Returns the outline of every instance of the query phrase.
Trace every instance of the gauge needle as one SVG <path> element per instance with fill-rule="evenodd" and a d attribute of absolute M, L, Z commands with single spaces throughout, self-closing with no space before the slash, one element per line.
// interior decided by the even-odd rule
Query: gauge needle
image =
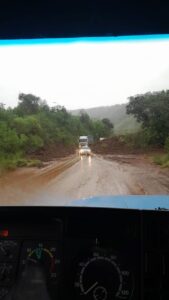
<path fill-rule="evenodd" d="M 85 292 L 83 293 L 86 295 L 99 283 L 97 282 L 96 282 Z"/>

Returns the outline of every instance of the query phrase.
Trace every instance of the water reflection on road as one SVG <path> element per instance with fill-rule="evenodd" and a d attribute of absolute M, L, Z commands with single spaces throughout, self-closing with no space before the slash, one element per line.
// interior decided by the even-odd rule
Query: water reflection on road
<path fill-rule="evenodd" d="M 49 177 L 48 170 L 46 166 L 46 172 L 41 185 L 39 181 L 36 187 L 36 179 L 33 180 L 33 184 L 28 181 L 22 183 L 21 179 L 18 175 L 19 171 L 15 173 L 15 178 L 9 178 L 5 186 L 1 182 L 0 189 L 0 205 L 4 204 L 37 205 L 63 205 L 71 203 L 72 200 L 85 198 L 93 196 L 112 195 L 159 194 L 169 194 L 169 176 L 163 172 L 158 167 L 151 164 L 146 160 L 140 157 L 132 157 L 128 156 L 118 157 L 114 157 L 105 159 L 100 156 L 95 155 L 91 156 L 81 156 L 77 162 L 58 176 Z M 37 175 L 36 178 L 40 180 L 40 173 L 45 171 L 45 169 L 41 170 L 36 170 Z M 24 169 L 20 175 L 27 177 L 28 175 Z M 43 182 L 45 178 L 47 182 Z"/>
<path fill-rule="evenodd" d="M 84 165 L 84 163 L 85 165 L 87 161 L 87 164 L 90 168 L 92 165 L 92 157 L 90 156 L 81 156 L 80 158 L 81 162 L 81 166 L 83 169 Z"/>

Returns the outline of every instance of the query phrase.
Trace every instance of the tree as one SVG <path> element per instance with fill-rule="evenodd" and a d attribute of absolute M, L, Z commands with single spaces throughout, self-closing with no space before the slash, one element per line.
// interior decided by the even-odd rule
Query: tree
<path fill-rule="evenodd" d="M 105 119 L 102 119 L 102 121 L 106 127 L 107 129 L 112 130 L 114 127 L 113 123 L 107 118 L 103 118 Z"/>
<path fill-rule="evenodd" d="M 0 110 L 5 110 L 5 104 L 4 103 L 0 103 Z"/>
<path fill-rule="evenodd" d="M 15 130 L 9 128 L 5 122 L 4 122 L 0 124 L 0 155 L 6 155 L 17 152 L 20 148 L 20 141 L 18 136 Z"/>
<path fill-rule="evenodd" d="M 80 121 L 85 124 L 88 125 L 90 121 L 90 119 L 89 115 L 85 112 L 81 112 L 80 117 Z"/>
<path fill-rule="evenodd" d="M 128 114 L 132 114 L 136 118 L 138 122 L 141 122 L 143 128 L 147 129 L 149 132 L 150 142 L 157 143 L 163 145 L 169 133 L 169 90 L 165 91 L 158 92 L 137 95 L 134 97 L 129 97 L 129 103 L 126 108 Z"/>
<path fill-rule="evenodd" d="M 19 103 L 17 108 L 18 112 L 22 115 L 36 114 L 39 110 L 40 102 L 40 98 L 32 94 L 28 94 L 20 93 L 18 99 L 19 99 Z"/>
<path fill-rule="evenodd" d="M 28 116 L 24 117 L 16 117 L 13 122 L 13 129 L 14 127 L 18 135 L 21 134 L 25 134 L 30 135 L 34 134 L 38 135 L 40 134 L 42 130 L 38 120 L 37 120 L 35 116 Z"/>
<path fill-rule="evenodd" d="M 40 111 L 50 112 L 48 111 L 50 111 L 50 109 L 48 105 L 46 100 L 40 100 L 39 103 L 40 101 L 39 106 Z"/>
<path fill-rule="evenodd" d="M 88 132 L 89 134 L 91 130 L 92 132 L 93 126 L 92 121 L 90 117 L 89 116 L 85 111 L 81 110 L 80 117 L 80 121 L 85 128 L 86 128 Z"/>

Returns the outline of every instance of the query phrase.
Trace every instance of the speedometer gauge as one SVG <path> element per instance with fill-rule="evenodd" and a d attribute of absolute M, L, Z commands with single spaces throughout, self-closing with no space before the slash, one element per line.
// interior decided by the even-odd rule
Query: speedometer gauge
<path fill-rule="evenodd" d="M 78 270 L 77 277 L 75 282 L 75 286 L 77 294 L 83 298 L 90 300 L 102 300 L 125 299 L 130 299 L 133 289 L 133 285 L 131 272 L 127 269 L 122 267 L 119 263 L 117 257 L 114 255 L 109 255 L 103 254 L 99 252 L 94 252 L 92 256 L 79 262 L 78 266 Z"/>

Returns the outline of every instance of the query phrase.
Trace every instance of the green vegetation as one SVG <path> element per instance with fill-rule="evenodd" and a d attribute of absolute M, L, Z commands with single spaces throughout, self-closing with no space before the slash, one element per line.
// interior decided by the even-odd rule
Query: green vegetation
<path fill-rule="evenodd" d="M 169 166 L 169 90 L 138 95 L 130 97 L 128 105 L 118 105 L 114 106 L 114 112 L 108 107 L 80 111 L 74 114 L 70 113 L 62 106 L 49 107 L 46 102 L 34 95 L 30 94 L 19 94 L 19 101 L 17 107 L 13 108 L 6 108 L 0 103 L 0 170 L 11 169 L 24 166 L 37 166 L 41 167 L 42 163 L 38 160 L 32 160 L 31 158 L 34 153 L 38 153 L 51 145 L 63 145 L 67 150 L 70 147 L 77 147 L 78 143 L 78 137 L 81 135 L 92 135 L 95 141 L 101 137 L 111 137 L 114 132 L 119 134 L 118 126 L 116 121 L 119 120 L 120 127 L 124 127 L 122 139 L 132 148 L 141 148 L 146 150 L 152 147 L 164 149 L 165 154 L 156 156 L 153 159 L 154 162 L 162 166 Z M 111 121 L 110 115 L 113 116 L 113 124 Z M 102 115 L 99 113 L 102 109 Z"/>
<path fill-rule="evenodd" d="M 166 154 L 158 155 L 157 155 L 153 157 L 153 161 L 157 164 L 162 166 L 163 167 L 169 167 L 169 137 L 168 137 L 165 142 L 164 148 L 166 152 Z"/>
<path fill-rule="evenodd" d="M 123 135 L 123 139 L 122 137 L 120 138 L 124 140 L 123 141 L 127 143 L 127 145 L 131 147 L 132 148 L 137 149 L 139 148 L 145 150 L 149 147 L 148 142 L 148 138 L 146 130 L 142 129 L 140 130 L 136 133 L 125 133 L 127 134 Z"/>
<path fill-rule="evenodd" d="M 21 157 L 20 158 L 18 154 L 14 155 L 11 155 L 2 157 L 1 155 L 0 160 L 0 175 L 1 175 L 7 170 L 13 170 L 17 168 L 18 167 L 37 167 L 39 168 L 43 166 L 43 164 L 40 160 L 34 159 L 26 159 Z"/>
<path fill-rule="evenodd" d="M 129 103 L 127 106 L 127 113 L 134 115 L 138 122 L 142 123 L 142 128 L 144 129 L 147 136 L 147 143 L 150 144 L 160 145 L 164 145 L 166 140 L 169 136 L 169 90 L 165 91 L 151 93 L 148 93 L 129 98 Z"/>
<path fill-rule="evenodd" d="M 90 116 L 90 118 L 97 120 L 101 120 L 105 118 L 110 120 L 114 125 L 114 133 L 117 134 L 124 134 L 133 133 L 137 132 L 140 128 L 140 125 L 132 115 L 128 115 L 126 112 L 126 104 L 116 104 L 118 105 L 106 106 L 96 107 L 83 110 Z M 74 110 L 70 112 L 74 115 L 80 115 L 81 111 L 82 110 Z"/>
<path fill-rule="evenodd" d="M 80 116 L 72 116 L 63 106 L 49 107 L 46 102 L 31 94 L 23 94 L 19 94 L 19 100 L 18 105 L 14 109 L 8 108 L 6 109 L 1 103 L 0 108 L 0 170 L 8 169 L 12 169 L 23 166 L 41 166 L 41 162 L 36 160 L 31 161 L 28 157 L 44 148 L 54 144 L 62 144 L 63 146 L 68 148 L 73 146 L 76 147 L 78 143 L 78 137 L 81 135 L 92 135 L 95 140 L 102 136 L 110 136 L 113 129 L 113 124 L 107 119 L 100 121 L 96 120 L 94 122 L 85 112 L 81 112 Z"/>
<path fill-rule="evenodd" d="M 153 162 L 163 167 L 169 167 L 169 154 L 164 154 L 162 155 L 157 155 L 153 157 Z"/>
<path fill-rule="evenodd" d="M 141 125 L 142 130 L 136 134 L 138 135 L 128 137 L 130 143 L 132 139 L 132 141 L 134 146 L 142 147 L 146 148 L 152 146 L 159 147 L 163 148 L 166 152 L 166 154 L 160 155 L 154 157 L 154 162 L 165 167 L 169 167 L 169 90 L 163 91 L 138 95 L 129 98 L 129 103 L 127 106 L 127 113 L 133 115 Z"/>

